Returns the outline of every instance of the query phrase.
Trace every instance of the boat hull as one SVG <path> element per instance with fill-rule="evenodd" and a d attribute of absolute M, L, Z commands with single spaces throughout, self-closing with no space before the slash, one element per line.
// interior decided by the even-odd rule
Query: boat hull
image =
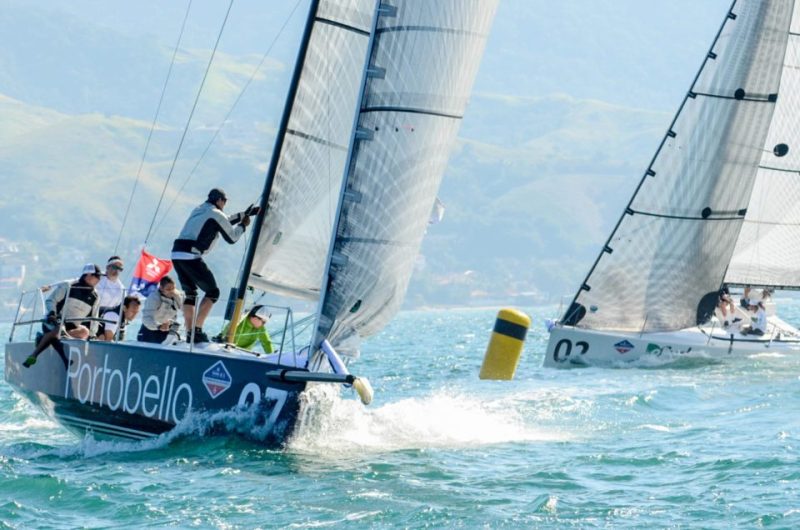
<path fill-rule="evenodd" d="M 781 322 L 784 327 L 783 337 L 791 337 L 784 340 L 767 337 L 744 336 L 739 334 L 728 334 L 717 328 L 695 328 L 671 332 L 639 333 L 588 330 L 569 326 L 555 326 L 551 330 L 543 365 L 547 367 L 564 368 L 583 366 L 623 367 L 627 364 L 652 362 L 658 364 L 692 356 L 716 359 L 725 359 L 735 355 L 744 355 L 766 352 L 787 352 L 800 351 L 800 341 L 795 334 L 797 330 Z"/>
<path fill-rule="evenodd" d="M 69 364 L 68 368 L 52 347 L 42 353 L 33 367 L 25 368 L 22 364 L 34 347 L 32 342 L 7 343 L 5 354 L 5 379 L 10 385 L 62 425 L 79 434 L 89 433 L 98 438 L 144 439 L 157 436 L 198 415 L 226 411 L 247 410 L 253 426 L 258 426 L 258 439 L 269 445 L 280 445 L 291 433 L 298 415 L 299 395 L 305 388 L 305 383 L 290 383 L 272 380 L 265 375 L 267 371 L 296 368 L 225 350 L 207 351 L 138 343 L 119 343 L 64 340 Z M 212 422 L 208 427 L 212 432 L 226 429 Z"/>

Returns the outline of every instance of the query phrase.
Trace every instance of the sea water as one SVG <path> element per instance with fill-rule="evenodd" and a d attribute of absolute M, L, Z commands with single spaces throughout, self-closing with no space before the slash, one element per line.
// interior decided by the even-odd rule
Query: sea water
<path fill-rule="evenodd" d="M 514 382 L 480 381 L 477 376 L 495 318 L 495 310 L 444 310 L 403 312 L 379 335 L 363 343 L 363 356 L 350 368 L 370 379 L 375 390 L 375 402 L 364 408 L 351 391 L 314 395 L 316 403 L 284 450 L 270 450 L 238 437 L 205 437 L 203 426 L 194 424 L 156 440 L 133 443 L 79 439 L 52 422 L 4 383 L 0 383 L 0 527 L 23 528 L 125 527 L 296 528 L 340 527 L 395 528 L 718 528 L 800 528 L 800 419 L 800 354 L 759 354 L 717 362 L 701 358 L 622 369 L 542 369 L 547 336 L 543 320 L 556 315 L 556 307 L 526 308 L 534 319 Z M 800 325 L 800 302 L 785 300 L 778 312 L 793 325 Z M 10 326 L 0 326 L 0 336 L 6 341 Z"/>

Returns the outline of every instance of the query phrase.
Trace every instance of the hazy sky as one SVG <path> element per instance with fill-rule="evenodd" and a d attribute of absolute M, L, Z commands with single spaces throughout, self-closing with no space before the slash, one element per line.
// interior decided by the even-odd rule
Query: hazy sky
<path fill-rule="evenodd" d="M 447 173 L 470 177 L 470 171 L 489 178 L 514 180 L 516 187 L 539 180 L 555 180 L 532 190 L 530 200 L 520 193 L 511 208 L 516 231 L 532 235 L 518 253 L 538 254 L 545 248 L 561 269 L 567 260 L 575 266 L 565 283 L 577 284 L 630 195 L 693 78 L 730 4 L 729 0 L 501 0 L 460 137 L 475 148 L 471 158 L 457 152 Z M 18 107 L 0 107 L 0 133 L 16 139 L 14 127 L 25 129 L 42 108 L 61 105 L 57 112 L 78 114 L 84 127 L 95 112 L 107 119 L 139 112 L 138 119 L 148 126 L 188 2 L 81 0 L 6 0 L 0 14 L 0 74 L 0 94 L 32 106 L 16 123 L 1 113 Z M 236 78 L 241 84 L 246 72 L 270 46 L 283 24 L 287 26 L 271 51 L 270 83 L 260 86 L 275 92 L 259 107 L 265 116 L 245 116 L 245 120 L 277 123 L 288 75 L 308 6 L 307 0 L 235 0 L 220 46 L 226 69 L 237 69 L 236 59 L 249 61 Z M 199 63 L 205 60 L 229 3 L 222 0 L 193 0 L 181 49 Z M 481 197 L 485 182 L 477 181 L 463 200 L 457 196 L 462 180 L 446 178 L 443 190 L 445 202 L 451 207 L 439 234 L 458 226 L 458 207 L 476 209 L 495 197 Z M 28 158 L 20 159 L 17 149 L 0 157 L 0 174 L 14 174 L 15 165 L 37 163 L 37 152 L 56 156 L 59 139 L 37 133 L 23 143 Z M 173 114 L 172 127 L 180 127 L 199 81 L 185 76 L 172 85 L 164 104 Z M 506 230 L 502 203 L 496 218 L 479 211 L 477 215 L 492 225 L 482 240 L 462 244 L 467 249 L 492 244 L 491 234 Z M 582 217 L 569 216 L 569 207 L 547 208 L 575 195 Z M 571 156 L 587 167 L 570 179 L 566 174 Z M 600 118 L 593 120 L 564 119 L 588 108 Z M 560 157 L 560 165 L 540 172 L 550 159 L 547 148 Z M 125 152 L 129 165 L 140 148 L 137 142 Z M 185 191 L 187 201 L 199 200 L 200 187 Z M 270 140 L 253 146 L 267 159 Z M 252 181 L 260 180 L 264 170 L 253 165 Z M 238 88 L 222 84 L 214 87 L 233 94 Z M 99 130 L 120 136 L 104 122 Z M 592 159 L 599 159 L 597 174 L 591 173 Z M 157 155 L 169 161 L 168 145 Z M 194 126 L 215 125 L 219 116 Z M 0 220 L 0 231 L 15 232 Z M 69 146 L 73 163 L 80 152 Z M 585 182 L 600 183 L 596 188 L 585 189 Z M 175 223 L 185 214 L 179 207 Z M 431 264 L 444 257 L 429 256 Z M 470 236 L 462 227 L 458 237 Z M 33 20 L 39 27 L 24 27 Z M 122 82 L 112 77 L 127 74 Z M 268 138 L 269 130 L 256 131 Z M 124 88 L 128 95 L 114 93 Z"/>
<path fill-rule="evenodd" d="M 562 91 L 579 98 L 594 98 L 624 105 L 634 105 L 657 109 L 669 109 L 676 106 L 681 93 L 685 91 L 729 5 L 729 0 L 501 0 L 475 90 L 517 96 L 537 96 Z M 188 2 L 73 0 L 67 4 L 52 0 L 5 0 L 36 7 L 63 17 L 84 17 L 94 24 L 122 32 L 136 39 L 157 40 L 170 47 L 175 42 Z M 294 9 L 294 14 L 272 53 L 279 60 L 291 61 L 307 7 L 307 0 L 235 0 L 220 49 L 232 53 L 262 53 Z M 190 48 L 211 48 L 229 3 L 222 0 L 193 0 L 183 46 Z M 610 80 L 617 82 L 617 90 L 608 90 Z"/>

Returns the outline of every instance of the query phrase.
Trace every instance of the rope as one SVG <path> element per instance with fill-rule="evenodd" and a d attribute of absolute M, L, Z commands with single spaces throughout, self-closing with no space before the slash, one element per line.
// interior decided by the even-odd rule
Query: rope
<path fill-rule="evenodd" d="M 253 71 L 236 98 L 229 110 L 216 129 L 214 134 L 190 172 L 160 219 L 156 227 L 156 232 L 160 229 L 172 208 L 193 176 L 213 144 L 236 107 L 260 70 L 270 53 L 296 11 L 302 0 L 297 1 L 278 32 L 263 55 L 260 61 Z"/>
<path fill-rule="evenodd" d="M 154 130 L 160 111 L 174 64 L 180 45 L 190 11 L 192 0 L 189 0 L 181 27 L 178 39 L 173 52 L 167 75 L 164 82 L 154 117 L 146 141 L 143 154 L 137 172 L 136 177 L 128 202 L 114 249 L 113 255 L 117 254 L 122 235 L 127 221 L 138 184 Z"/>
<path fill-rule="evenodd" d="M 155 222 L 157 214 L 163 200 L 166 191 L 173 173 L 183 144 L 189 129 L 189 127 L 198 103 L 220 41 L 231 10 L 233 4 L 233 0 L 230 1 L 226 14 L 219 31 L 217 38 L 202 79 L 200 86 L 198 90 L 191 110 L 170 168 L 167 178 L 145 238 L 145 245 L 147 244 Z"/>

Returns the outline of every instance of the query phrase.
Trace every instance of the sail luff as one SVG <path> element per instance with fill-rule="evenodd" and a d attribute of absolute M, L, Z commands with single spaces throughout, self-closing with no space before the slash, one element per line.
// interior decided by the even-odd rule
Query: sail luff
<path fill-rule="evenodd" d="M 570 323 L 579 320 L 578 316 L 581 309 L 577 301 L 583 291 L 588 290 L 589 280 L 604 255 L 609 253 L 610 245 L 643 185 L 651 175 L 653 165 L 667 142 L 683 110 L 693 93 L 693 89 L 707 65 L 708 61 L 713 59 L 713 51 L 726 25 L 730 19 L 735 6 L 738 0 L 732 0 L 728 13 L 719 28 L 688 90 L 682 100 L 647 167 L 609 236 L 578 289 L 561 320 L 565 323 Z"/>

